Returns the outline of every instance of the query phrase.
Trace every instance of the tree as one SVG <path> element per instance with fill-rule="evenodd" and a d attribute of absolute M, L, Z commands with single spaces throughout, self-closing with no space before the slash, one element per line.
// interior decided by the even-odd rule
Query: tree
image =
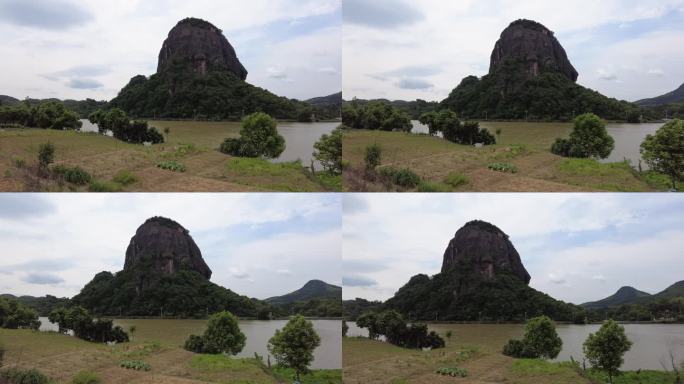
<path fill-rule="evenodd" d="M 428 132 L 431 137 L 436 134 L 438 130 L 438 124 L 437 124 L 439 116 L 437 112 L 433 111 L 429 111 L 420 115 L 419 119 L 418 119 L 421 124 L 428 126 Z"/>
<path fill-rule="evenodd" d="M 253 157 L 276 158 L 285 150 L 285 139 L 278 132 L 276 128 L 277 124 L 275 119 L 265 113 L 259 112 L 245 117 L 242 122 L 242 126 L 239 138 L 226 138 L 219 148 L 220 151 L 234 156 L 247 157 Z"/>
<path fill-rule="evenodd" d="M 205 331 L 202 337 L 203 341 L 203 353 L 217 354 L 222 353 L 227 353 L 233 355 L 237 354 L 244 348 L 246 339 L 244 333 L 240 330 L 237 317 L 228 311 L 224 311 L 215 314 L 210 317 Z"/>
<path fill-rule="evenodd" d="M 522 340 L 510 340 L 504 347 L 503 354 L 510 356 L 521 358 L 539 358 L 552 359 L 558 356 L 562 347 L 562 341 L 556 332 L 554 322 L 546 316 L 540 316 L 530 319 L 526 324 L 524 336 Z"/>
<path fill-rule="evenodd" d="M 640 151 L 643 158 L 652 170 L 663 173 L 670 177 L 673 190 L 676 189 L 676 182 L 680 180 L 684 177 L 684 120 L 675 119 L 667 123 L 657 130 L 654 135 L 647 135 L 644 141 L 642 142 Z"/>
<path fill-rule="evenodd" d="M 341 124 L 329 134 L 323 134 L 319 140 L 314 145 L 314 150 L 313 155 L 322 165 L 326 171 L 334 175 L 339 175 L 342 171 L 342 140 L 343 132 Z"/>
<path fill-rule="evenodd" d="M 314 329 L 312 322 L 308 321 L 302 315 L 297 315 L 290 319 L 282 330 L 276 330 L 275 335 L 268 341 L 268 350 L 274 356 L 276 360 L 281 366 L 293 369 L 296 374 L 296 380 L 300 383 L 300 374 L 309 372 L 308 367 L 313 360 L 313 352 L 320 344 L 320 338 Z"/>
<path fill-rule="evenodd" d="M 380 145 L 375 143 L 366 147 L 365 155 L 364 159 L 366 171 L 371 171 L 375 170 L 375 168 L 381 164 L 382 149 Z"/>
<path fill-rule="evenodd" d="M 613 376 L 619 373 L 619 369 L 623 362 L 623 355 L 631 348 L 632 344 L 625 334 L 623 327 L 613 320 L 607 320 L 595 334 L 591 332 L 583 345 L 583 352 L 593 367 L 605 371 L 608 375 L 611 384 Z"/>
<path fill-rule="evenodd" d="M 39 165 L 42 169 L 46 169 L 48 165 L 54 162 L 54 156 L 55 148 L 53 144 L 49 142 L 40 145 L 39 148 L 38 157 Z"/>
<path fill-rule="evenodd" d="M 555 141 L 551 148 L 552 153 L 566 157 L 583 158 L 597 157 L 602 159 L 608 157 L 614 148 L 614 140 L 607 132 L 604 122 L 596 115 L 592 113 L 589 113 L 578 116 L 574 121 L 574 127 L 568 140 L 560 138 Z"/>

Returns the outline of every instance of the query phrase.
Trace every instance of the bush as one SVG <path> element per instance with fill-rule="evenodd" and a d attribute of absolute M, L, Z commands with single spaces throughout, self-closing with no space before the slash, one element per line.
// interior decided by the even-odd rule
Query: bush
<path fill-rule="evenodd" d="M 515 165 L 508 163 L 504 163 L 499 162 L 495 163 L 488 164 L 488 168 L 492 170 L 507 173 L 505 172 L 516 173 L 519 171 Z"/>
<path fill-rule="evenodd" d="M 460 121 L 456 113 L 448 109 L 444 109 L 438 112 L 429 112 L 422 115 L 419 119 L 421 123 L 428 125 L 430 136 L 438 132 L 442 132 L 443 138 L 454 143 L 472 145 L 478 143 L 485 145 L 491 145 L 496 143 L 496 138 L 487 130 L 479 127 L 479 123 L 474 121 Z"/>
<path fill-rule="evenodd" d="M 97 384 L 101 383 L 101 379 L 94 373 L 90 371 L 84 371 L 79 372 L 72 380 L 71 384 Z"/>
<path fill-rule="evenodd" d="M 212 354 L 216 354 L 227 353 L 233 355 L 237 354 L 244 348 L 246 337 L 239 328 L 238 319 L 230 312 L 224 311 L 215 314 L 210 317 L 205 331 L 202 336 L 191 335 L 186 341 L 184 346 L 187 351 L 198 352 Z"/>
<path fill-rule="evenodd" d="M 93 192 L 118 192 L 122 191 L 122 186 L 115 182 L 102 181 L 94 180 L 90 180 L 88 191 Z"/>
<path fill-rule="evenodd" d="M 456 173 L 449 173 L 449 175 L 444 179 L 444 183 L 445 183 L 455 188 L 464 185 L 468 183 L 469 181 L 466 176 Z"/>
<path fill-rule="evenodd" d="M 419 349 L 422 348 L 443 348 L 445 344 L 444 340 L 436 333 L 432 331 L 428 333 L 427 325 L 423 324 L 414 324 L 408 325 L 402 316 L 397 312 L 393 310 L 389 310 L 378 313 L 366 312 L 357 318 L 357 325 L 361 328 L 367 328 L 369 333 L 369 338 L 374 339 L 380 336 L 384 336 L 389 343 L 405 348 Z"/>
<path fill-rule="evenodd" d="M 467 371 L 465 369 L 458 367 L 454 367 L 452 368 L 441 368 L 437 370 L 436 371 L 437 374 L 454 377 L 467 377 L 468 375 Z"/>
<path fill-rule="evenodd" d="M 92 179 L 91 175 L 88 172 L 77 166 L 75 167 L 70 167 L 62 165 L 57 165 L 52 168 L 53 172 L 62 176 L 65 181 L 75 184 L 80 185 L 84 185 L 89 183 Z"/>
<path fill-rule="evenodd" d="M 423 181 L 418 185 L 417 190 L 419 192 L 430 192 L 434 193 L 443 192 L 449 192 L 452 190 L 446 185 L 441 183 L 437 183 L 428 181 Z"/>
<path fill-rule="evenodd" d="M 525 328 L 525 334 L 522 340 L 511 340 L 503 347 L 503 354 L 518 358 L 541 358 L 552 359 L 557 357 L 562 347 L 562 341 L 556 332 L 554 324 L 551 319 L 545 316 L 539 316 L 528 321 Z"/>
<path fill-rule="evenodd" d="M 651 169 L 666 175 L 670 178 L 672 189 L 676 189 L 676 182 L 682 180 L 684 176 L 684 121 L 676 119 L 667 123 L 657 130 L 654 135 L 648 135 L 644 140 L 640 146 L 640 151 L 642 156 Z"/>
<path fill-rule="evenodd" d="M 604 322 L 600 329 L 595 333 L 590 333 L 583 345 L 583 352 L 590 364 L 595 368 L 606 372 L 609 378 L 609 382 L 612 383 L 612 377 L 619 373 L 619 369 L 623 362 L 623 355 L 630 350 L 632 343 L 625 334 L 624 327 L 612 320 L 609 320 Z"/>
<path fill-rule="evenodd" d="M 381 146 L 376 143 L 366 146 L 364 160 L 366 170 L 369 171 L 375 170 L 381 163 L 382 150 Z"/>
<path fill-rule="evenodd" d="M 597 157 L 603 159 L 609 156 L 614 148 L 614 139 L 608 135 L 604 122 L 597 116 L 591 113 L 587 113 L 579 116 L 574 121 L 574 127 L 568 139 L 558 138 L 552 145 L 551 152 L 555 154 L 567 157 L 584 158 Z"/>
<path fill-rule="evenodd" d="M 128 336 L 120 326 L 114 326 L 112 320 L 106 319 L 100 319 L 94 320 L 90 313 L 84 308 L 79 306 L 75 306 L 68 309 L 62 307 L 52 310 L 48 317 L 50 322 L 58 324 L 60 332 L 65 333 L 71 330 L 75 336 L 86 341 L 103 343 L 110 342 L 129 342 Z"/>
<path fill-rule="evenodd" d="M 407 188 L 413 188 L 419 185 L 421 181 L 420 177 L 414 172 L 407 168 L 397 170 L 397 169 L 390 167 L 385 167 L 380 170 L 380 175 L 385 179 L 393 184 Z"/>
<path fill-rule="evenodd" d="M 45 168 L 54 161 L 54 155 L 55 149 L 54 145 L 49 142 L 40 145 L 39 148 L 38 155 L 39 167 Z"/>
<path fill-rule="evenodd" d="M 50 383 L 50 379 L 39 371 L 35 369 L 29 369 L 11 368 L 0 372 L 0 378 L 5 379 L 11 383 L 18 384 L 46 384 Z"/>
<path fill-rule="evenodd" d="M 151 367 L 149 363 L 139 360 L 125 360 L 120 362 L 120 367 L 128 369 L 131 369 L 141 371 L 150 371 Z"/>
<path fill-rule="evenodd" d="M 274 335 L 268 342 L 268 350 L 275 358 L 278 364 L 284 367 L 294 369 L 296 373 L 297 382 L 300 382 L 300 373 L 309 373 L 308 367 L 314 359 L 313 352 L 320 344 L 320 338 L 314 329 L 312 322 L 307 320 L 302 315 L 298 315 L 291 318 L 285 326 L 281 330 L 276 330 Z"/>
<path fill-rule="evenodd" d="M 163 161 L 157 164 L 157 168 L 158 167 L 162 169 L 170 170 L 176 172 L 185 172 L 186 169 L 184 165 L 172 160 L 170 161 Z"/>
<path fill-rule="evenodd" d="M 138 179 L 134 174 L 127 170 L 121 170 L 115 174 L 112 180 L 116 183 L 120 184 L 124 186 L 127 186 L 134 183 L 138 181 Z"/>
<path fill-rule="evenodd" d="M 342 170 L 342 139 L 343 133 L 342 126 L 338 126 L 329 134 L 323 134 L 319 140 L 314 145 L 314 151 L 313 155 L 322 165 L 325 170 L 330 173 L 336 175 L 341 174 Z"/>
<path fill-rule="evenodd" d="M 276 120 L 264 113 L 258 112 L 245 117 L 242 122 L 242 127 L 240 131 L 240 138 L 229 138 L 224 141 L 219 148 L 220 152 L 241 157 L 253 157 L 276 158 L 285 150 L 285 139 L 278 133 Z"/>

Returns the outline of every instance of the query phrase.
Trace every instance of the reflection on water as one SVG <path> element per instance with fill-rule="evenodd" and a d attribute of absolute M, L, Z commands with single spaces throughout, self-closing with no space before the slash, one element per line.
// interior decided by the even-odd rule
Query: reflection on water
<path fill-rule="evenodd" d="M 669 352 L 672 351 L 677 362 L 684 360 L 684 324 L 624 324 L 626 335 L 633 343 L 632 347 L 624 356 L 623 370 L 633 370 L 644 369 L 663 370 L 662 362 L 670 369 L 669 362 Z M 524 325 L 514 324 L 429 324 L 429 329 L 434 330 L 444 336 L 447 330 L 452 330 L 453 334 L 451 339 L 453 343 L 471 344 L 481 346 L 492 352 L 498 352 L 509 339 L 523 337 Z M 570 361 L 570 356 L 581 362 L 583 357 L 582 345 L 590 333 L 595 333 L 601 326 L 597 324 L 581 325 L 557 324 L 557 331 L 563 342 L 563 349 L 555 361 Z M 353 322 L 348 322 L 349 329 L 347 335 L 351 337 L 356 336 L 362 336 L 367 337 L 367 330 L 360 328 Z"/>
<path fill-rule="evenodd" d="M 117 319 L 113 322 L 127 331 L 133 325 L 137 326 L 133 337 L 134 341 L 158 341 L 179 346 L 183 344 L 190 334 L 200 334 L 204 332 L 206 320 L 147 319 Z M 341 320 L 312 320 L 315 329 L 321 339 L 321 344 L 314 352 L 314 360 L 311 368 L 322 369 L 341 369 Z M 240 328 L 246 336 L 246 344 L 243 350 L 236 356 L 243 357 L 254 357 L 255 352 L 265 358 L 268 354 L 267 345 L 268 341 L 274 334 L 276 330 L 282 328 L 288 320 L 273 320 L 269 321 L 253 320 L 239 320 Z M 49 322 L 48 317 L 41 317 L 41 331 L 58 331 L 57 325 Z M 273 357 L 271 361 L 275 363 Z"/>

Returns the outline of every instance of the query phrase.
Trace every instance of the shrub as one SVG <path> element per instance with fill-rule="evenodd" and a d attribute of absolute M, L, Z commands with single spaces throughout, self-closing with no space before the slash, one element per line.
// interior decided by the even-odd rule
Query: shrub
<path fill-rule="evenodd" d="M 163 161 L 158 163 L 157 166 L 158 167 L 162 169 L 170 170 L 176 172 L 185 172 L 186 169 L 184 165 L 175 161 L 171 160 L 172 161 Z"/>
<path fill-rule="evenodd" d="M 49 142 L 40 145 L 38 153 L 38 159 L 40 167 L 45 168 L 54 161 L 54 155 L 55 149 L 54 145 Z"/>
<path fill-rule="evenodd" d="M 11 383 L 20 384 L 46 384 L 50 383 L 50 379 L 39 371 L 35 369 L 29 369 L 11 368 L 6 370 L 0 371 L 0 378 L 5 379 Z"/>
<path fill-rule="evenodd" d="M 115 182 L 102 181 L 94 180 L 90 180 L 88 191 L 93 192 L 118 192 L 122 191 L 122 186 Z"/>
<path fill-rule="evenodd" d="M 467 371 L 465 369 L 458 367 L 454 367 L 452 368 L 441 368 L 437 370 L 436 371 L 437 374 L 454 377 L 467 377 L 468 375 Z"/>
<path fill-rule="evenodd" d="M 554 324 L 551 319 L 545 316 L 540 316 L 529 320 L 526 325 L 525 330 L 525 334 L 522 340 L 511 340 L 503 347 L 503 354 L 514 357 L 521 358 L 543 358 L 552 359 L 558 356 L 562 347 L 562 341 L 556 332 Z"/>
<path fill-rule="evenodd" d="M 314 151 L 313 155 L 322 165 L 325 170 L 330 173 L 336 175 L 342 173 L 342 141 L 343 131 L 340 125 L 329 134 L 323 134 L 319 140 L 314 145 Z"/>
<path fill-rule="evenodd" d="M 379 336 L 385 336 L 388 342 L 401 347 L 417 349 L 422 348 L 443 348 L 445 344 L 444 340 L 436 333 L 432 331 L 428 333 L 427 325 L 423 324 L 414 324 L 408 325 L 401 315 L 397 312 L 393 310 L 389 310 L 378 313 L 366 312 L 357 318 L 357 325 L 361 328 L 367 328 L 369 333 L 369 338 L 375 339 Z"/>
<path fill-rule="evenodd" d="M 26 162 L 24 159 L 18 158 L 14 160 L 14 163 L 17 168 L 23 168 L 26 166 Z"/>
<path fill-rule="evenodd" d="M 294 369 L 296 374 L 297 382 L 301 382 L 300 377 L 300 373 L 309 373 L 308 367 L 314 358 L 313 352 L 320 344 L 320 338 L 314 329 L 312 322 L 307 320 L 302 315 L 298 315 L 291 318 L 285 326 L 280 330 L 276 330 L 274 336 L 270 339 L 267 346 L 268 350 L 275 358 L 279 365 L 288 368 Z"/>
<path fill-rule="evenodd" d="M 134 183 L 138 181 L 138 179 L 134 174 L 127 170 L 121 170 L 115 174 L 112 180 L 116 183 L 120 184 L 124 186 L 127 186 Z"/>
<path fill-rule="evenodd" d="M 62 176 L 65 181 L 75 184 L 80 185 L 84 185 L 89 183 L 92 179 L 91 175 L 86 171 L 78 166 L 72 167 L 61 165 L 57 165 L 52 168 L 53 172 Z"/>
<path fill-rule="evenodd" d="M 369 171 L 375 170 L 381 163 L 382 150 L 381 146 L 376 143 L 366 146 L 364 160 L 366 170 Z"/>
<path fill-rule="evenodd" d="M 201 336 L 195 335 L 190 335 L 188 339 L 185 341 L 184 345 L 184 349 L 185 349 L 192 352 L 199 353 L 203 353 L 204 351 L 204 340 Z"/>
<path fill-rule="evenodd" d="M 570 135 L 569 139 L 557 139 L 553 144 L 551 148 L 551 152 L 562 156 L 581 158 L 597 157 L 602 159 L 608 157 L 614 148 L 614 139 L 608 135 L 604 122 L 597 116 L 591 113 L 587 113 L 579 116 L 574 120 L 574 128 Z"/>
<path fill-rule="evenodd" d="M 443 182 L 455 188 L 466 184 L 469 182 L 466 176 L 463 175 L 458 173 L 449 173 Z"/>
<path fill-rule="evenodd" d="M 414 172 L 407 168 L 397 170 L 397 169 L 390 167 L 385 167 L 380 170 L 381 177 L 394 184 L 400 186 L 407 188 L 413 188 L 420 184 L 421 180 L 419 176 Z"/>
<path fill-rule="evenodd" d="M 285 139 L 278 133 L 276 120 L 261 111 L 247 116 L 243 120 L 239 138 L 227 138 L 218 149 L 222 152 L 233 156 L 246 157 L 253 157 L 276 158 L 285 150 Z"/>
<path fill-rule="evenodd" d="M 590 333 L 583 345 L 583 352 L 593 367 L 605 371 L 608 375 L 611 384 L 613 376 L 619 373 L 619 369 L 623 362 L 623 355 L 630 350 L 632 343 L 627 337 L 622 326 L 612 320 L 607 320 L 596 333 Z"/>
<path fill-rule="evenodd" d="M 434 193 L 443 192 L 449 192 L 452 190 L 447 185 L 440 183 L 433 182 L 427 181 L 423 181 L 418 185 L 417 190 L 419 192 L 430 192 Z"/>
<path fill-rule="evenodd" d="M 670 178 L 672 189 L 676 189 L 676 182 L 684 178 L 684 121 L 676 119 L 667 123 L 657 130 L 654 135 L 647 135 L 640 147 L 640 151 L 644 159 L 652 170 L 665 174 Z"/>
<path fill-rule="evenodd" d="M 151 367 L 149 363 L 139 360 L 125 360 L 120 362 L 120 367 L 141 371 L 150 371 Z"/>
<path fill-rule="evenodd" d="M 227 353 L 233 355 L 237 354 L 244 348 L 246 337 L 239 328 L 238 319 L 230 312 L 225 311 L 214 314 L 210 317 L 205 331 L 202 336 L 191 335 L 186 341 L 184 346 L 186 350 L 203 353 L 216 354 Z"/>
<path fill-rule="evenodd" d="M 507 173 L 505 172 L 516 173 L 519 171 L 515 165 L 508 163 L 504 163 L 499 162 L 495 163 L 492 163 L 488 165 L 489 169 L 497 171 Z"/>
<path fill-rule="evenodd" d="M 84 371 L 79 372 L 72 380 L 71 384 L 97 384 L 101 383 L 101 379 L 94 373 L 90 371 Z"/>
<path fill-rule="evenodd" d="M 58 324 L 60 332 L 66 333 L 70 330 L 73 331 L 75 336 L 86 341 L 106 343 L 107 342 L 125 342 L 129 341 L 128 335 L 123 330 L 120 326 L 114 326 L 112 320 L 106 319 L 100 319 L 94 320 L 90 313 L 84 308 L 79 306 L 75 306 L 68 309 L 61 307 L 50 312 L 48 319 L 52 322 Z"/>

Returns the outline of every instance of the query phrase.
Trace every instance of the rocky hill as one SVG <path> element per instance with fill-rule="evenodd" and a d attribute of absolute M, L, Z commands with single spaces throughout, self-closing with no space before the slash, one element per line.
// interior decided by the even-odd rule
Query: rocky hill
<path fill-rule="evenodd" d="M 596 309 L 632 303 L 636 302 L 639 298 L 651 297 L 651 294 L 641 291 L 629 286 L 623 286 L 616 293 L 604 299 L 598 301 L 583 303 L 582 306 L 588 309 Z"/>
<path fill-rule="evenodd" d="M 329 284 L 320 280 L 310 280 L 301 288 L 295 291 L 282 296 L 272 297 L 265 300 L 267 302 L 271 304 L 287 304 L 299 301 L 305 301 L 315 299 L 333 299 L 341 301 L 342 293 L 342 289 L 341 287 Z"/>
<path fill-rule="evenodd" d="M 676 103 L 684 103 L 684 83 L 680 87 L 673 91 L 657 97 L 644 99 L 637 101 L 636 100 L 636 104 L 643 106 L 656 106 L 669 104 Z"/>
<path fill-rule="evenodd" d="M 187 18 L 180 21 L 170 31 L 160 50 L 157 72 L 149 77 L 142 75 L 134 76 L 129 82 L 110 103 L 112 107 L 118 107 L 127 112 L 129 116 L 149 118 L 160 117 L 177 118 L 218 119 L 236 120 L 247 114 L 260 111 L 282 119 L 296 119 L 299 111 L 310 106 L 305 103 L 277 96 L 266 90 L 246 83 L 247 71 L 239 60 L 237 54 L 220 29 L 205 20 L 193 18 Z"/>
<path fill-rule="evenodd" d="M 441 107 L 451 109 L 464 118 L 477 119 L 519 119 L 542 120 L 568 120 L 582 113 L 592 112 L 606 119 L 624 120 L 628 113 L 639 108 L 634 104 L 605 97 L 599 93 L 576 84 L 578 74 L 561 44 L 550 30 L 538 22 L 523 19 L 512 22 L 502 33 L 491 54 L 489 73 L 481 78 L 474 76 L 467 76 L 441 103 Z"/>
<path fill-rule="evenodd" d="M 557 320 L 570 321 L 579 321 L 584 318 L 584 311 L 579 307 L 559 301 L 528 286 L 531 277 L 524 267 L 518 253 L 505 233 L 492 224 L 476 220 L 465 224 L 449 242 L 443 257 L 442 271 L 433 276 L 422 274 L 414 276 L 389 299 L 384 303 L 383 307 L 397 310 L 414 320 L 493 321 L 521 321 L 528 317 L 544 314 Z"/>
<path fill-rule="evenodd" d="M 96 315 L 160 316 L 199 317 L 223 310 L 228 310 L 240 316 L 259 317 L 274 311 L 269 305 L 258 300 L 239 295 L 230 290 L 210 282 L 211 271 L 203 259 L 200 251 L 187 229 L 171 219 L 160 217 L 154 217 L 145 221 L 137 230 L 126 251 L 124 269 L 118 273 L 100 272 L 71 301 L 83 306 Z"/>

